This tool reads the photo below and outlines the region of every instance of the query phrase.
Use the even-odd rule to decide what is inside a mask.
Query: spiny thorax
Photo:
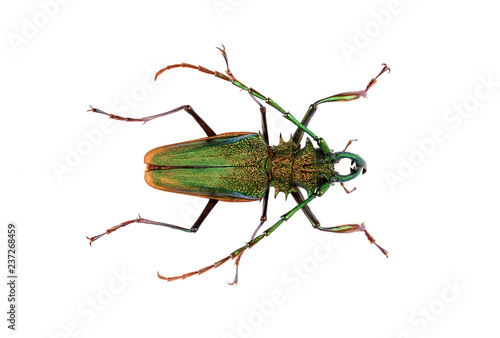
[[[330,177],[332,172],[332,168],[331,164],[323,163],[318,155],[318,150],[314,148],[310,140],[306,138],[306,145],[301,150],[299,145],[291,139],[289,142],[284,142],[280,135],[280,141],[279,145],[273,147],[271,163],[271,180],[270,185],[275,188],[275,197],[280,192],[284,192],[287,197],[289,193],[296,191],[300,187],[306,190],[308,195],[312,194],[318,186],[318,179],[320,175],[326,178]]]

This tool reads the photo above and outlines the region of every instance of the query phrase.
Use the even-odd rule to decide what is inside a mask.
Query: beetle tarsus
[[[239,265],[240,260],[243,253],[242,251],[236,258],[236,259],[235,263],[234,263],[236,267],[236,271],[235,276],[233,282],[230,283],[228,282],[229,285],[237,285],[238,281],[238,277]],[[253,240],[253,237],[252,238]]]
[[[216,47],[220,52],[221,50],[222,55],[224,58],[226,65],[227,68],[226,73],[232,80],[236,80],[229,68],[228,62],[228,58],[226,53],[225,51],[225,47],[222,43],[221,45],[223,48],[223,49]]]
[[[94,241],[94,238],[89,238],[87,235],[86,237],[89,241],[90,239],[90,241],[89,245],[92,246],[92,242]]]
[[[377,244],[375,239],[369,234],[365,228],[364,223],[362,223],[362,228],[361,230],[365,232],[366,237],[367,237],[371,244],[375,244],[375,245],[388,259],[388,251],[383,248]]]
[[[377,76],[370,81],[365,90],[365,94],[364,97],[366,97],[366,93],[376,82],[377,78],[381,76],[383,73],[387,71],[389,74],[390,72],[390,68],[384,63],[382,64],[383,68]]]
[[[224,56],[225,52],[225,47],[222,43],[221,45],[223,48],[222,49],[218,47],[215,48],[218,49]]]
[[[386,256],[387,259],[388,257],[388,251],[378,245],[379,244],[373,243],[374,244],[378,247],[381,252]]]
[[[139,215],[139,218],[132,220],[127,221],[119,224],[108,229],[103,233],[89,238],[87,235],[86,238],[90,240],[90,244],[91,246],[93,242],[105,235],[108,235],[122,227],[123,227],[129,224],[137,222],[138,222],[139,224],[141,219]]]
[[[124,117],[112,114],[107,113],[99,109],[92,107],[89,111],[106,115],[110,118],[116,120],[128,122],[143,122],[143,124],[154,119],[172,114],[179,111],[184,110],[194,118],[196,122],[200,125],[207,135],[208,136],[215,136],[216,134],[206,123],[194,110],[190,105],[184,105],[173,109],[166,112],[141,118],[134,118]]]

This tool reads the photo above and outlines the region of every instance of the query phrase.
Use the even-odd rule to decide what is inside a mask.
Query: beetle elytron
[[[233,284],[238,283],[238,265],[243,253],[269,235],[299,210],[303,211],[314,228],[322,231],[342,233],[357,232],[364,232],[370,242],[376,245],[387,257],[387,251],[375,243],[374,238],[366,231],[364,223],[348,224],[324,228],[312,212],[308,204],[315,198],[323,195],[332,184],[339,183],[347,193],[353,192],[344,187],[344,182],[349,181],[366,172],[366,163],[360,156],[346,151],[353,140],[349,141],[344,150],[339,152],[332,152],[325,141],[307,128],[319,105],[326,102],[349,101],[364,97],[380,75],[391,70],[384,64],[379,74],[369,82],[364,90],[341,93],[317,101],[310,105],[301,123],[271,99],[248,87],[236,79],[230,70],[224,45],[221,52],[226,64],[226,75],[203,67],[185,63],[170,65],[157,72],[155,79],[167,70],[180,67],[194,69],[226,81],[249,93],[252,99],[259,105],[262,119],[262,133],[238,132],[216,134],[189,105],[184,105],[167,112],[138,119],[117,116],[92,107],[89,111],[106,115],[113,119],[131,122],[145,122],[183,110],[192,116],[205,132],[208,137],[195,140],[155,148],[147,153],[144,160],[146,165],[145,180],[151,187],[165,191],[195,196],[209,199],[206,207],[190,229],[162,222],[153,221],[139,217],[122,223],[109,229],[102,234],[89,238],[90,244],[99,238],[131,223],[141,223],[158,225],[188,232],[195,233],[208,215],[219,201],[232,202],[264,201],[260,223],[249,242],[226,257],[204,268],[175,277],[164,277],[158,273],[159,278],[170,281],[186,278],[218,267],[230,259],[235,259],[236,273]],[[259,100],[263,101],[280,112],[285,118],[298,127],[289,142],[284,142],[282,138],[276,147],[269,145],[266,117],[266,109]],[[257,232],[267,219],[267,211],[270,186],[275,188],[275,196],[280,192],[292,195],[297,205],[283,216],[272,226],[256,237]],[[342,159],[351,160],[350,172],[345,175],[339,174],[334,167]],[[304,149],[299,146],[305,132],[309,135],[319,148],[314,148],[311,140],[307,137]],[[303,195],[299,187],[306,191],[307,197]]]

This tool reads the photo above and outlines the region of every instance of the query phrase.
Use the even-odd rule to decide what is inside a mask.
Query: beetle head
[[[329,156],[332,166],[332,170],[333,174],[331,180],[332,184],[337,182],[341,183],[349,181],[357,177],[360,173],[362,174],[366,173],[367,169],[367,165],[364,159],[362,159],[359,155],[348,152],[343,151],[334,153]],[[351,161],[350,171],[348,175],[343,175],[337,172],[334,167],[341,159],[350,159]]]

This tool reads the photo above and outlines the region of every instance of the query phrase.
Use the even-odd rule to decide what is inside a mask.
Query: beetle
[[[364,222],[328,227],[323,227],[308,205],[312,200],[323,195],[332,185],[339,183],[348,194],[356,189],[348,190],[343,184],[366,172],[367,164],[359,155],[345,151],[354,140],[350,140],[342,151],[333,152],[324,139],[314,134],[307,126],[317,110],[318,105],[329,102],[350,101],[365,97],[380,75],[391,70],[386,64],[382,64],[383,68],[376,77],[371,79],[364,90],[340,93],[317,101],[310,105],[301,122],[271,99],[238,81],[230,70],[227,56],[224,45],[218,49],[222,54],[227,68],[225,74],[202,67],[186,63],[169,65],[156,73],[155,80],[166,71],[175,68],[185,68],[197,70],[228,82],[249,93],[251,98],[258,104],[261,115],[262,133],[242,132],[235,132],[216,134],[191,106],[184,105],[160,114],[139,118],[131,118],[114,115],[92,107],[89,111],[106,115],[112,119],[130,122],[145,122],[181,111],[190,114],[205,132],[207,137],[160,147],[150,150],[145,156],[145,181],[152,187],[164,191],[195,196],[208,199],[206,206],[198,218],[190,228],[146,219],[140,216],[110,228],[101,234],[88,238],[91,244],[104,235],[109,234],[132,223],[152,224],[192,233],[197,232],[203,222],[219,201],[228,202],[236,202],[263,201],[262,213],[259,224],[248,243],[217,262],[201,269],[173,277],[164,277],[158,271],[157,276],[162,280],[172,281],[198,275],[217,267],[231,259],[235,259],[236,273],[232,284],[237,284],[239,263],[243,253],[271,234],[285,221],[292,217],[297,211],[302,210],[314,228],[322,231],[339,233],[364,232],[370,243],[374,244],[386,257],[388,252],[376,243],[374,238],[367,232]],[[261,100],[278,111],[297,128],[290,140],[286,143],[281,136],[278,146],[269,146],[266,110]],[[291,194],[297,205],[285,214],[269,228],[256,237],[258,231],[266,221],[270,187],[274,188],[275,196],[281,191],[287,196]],[[335,165],[342,159],[351,160],[350,173],[340,174],[335,169]],[[311,137],[306,139],[304,148],[299,145],[305,133]],[[306,198],[300,189],[307,193]],[[316,149],[313,145],[313,140],[317,145]]]

